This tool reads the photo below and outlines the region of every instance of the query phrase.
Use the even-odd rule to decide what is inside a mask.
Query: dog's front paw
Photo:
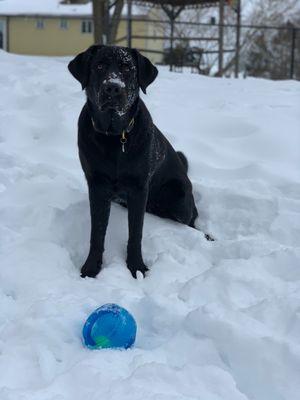
[[[133,278],[137,279],[137,272],[140,271],[143,275],[145,277],[148,270],[150,269],[142,262],[136,265],[128,264],[127,265],[127,266],[131,273],[133,277]]]
[[[101,263],[100,263],[96,261],[87,259],[87,260],[81,269],[81,278],[90,277],[94,278],[100,272],[101,268]]]

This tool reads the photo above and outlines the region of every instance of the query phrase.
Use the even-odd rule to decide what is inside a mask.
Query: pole
[[[170,62],[170,71],[173,71],[173,55],[174,57],[173,51],[174,33],[174,21],[173,16],[170,21],[171,25],[170,40],[170,53],[171,57]]]
[[[218,76],[222,77],[223,75],[223,53],[224,33],[224,26],[223,28],[224,22],[224,0],[220,0],[219,3],[219,47],[218,72]]]
[[[237,5],[237,11],[236,9],[237,15],[237,19],[236,38],[236,47],[235,66],[235,78],[238,78],[239,74],[239,70],[240,54],[240,40],[241,20],[241,0],[238,0]]]
[[[127,0],[127,47],[131,48],[132,46],[132,0]]]
[[[290,75],[290,79],[294,79],[294,75],[295,57],[296,39],[296,35],[297,31],[293,26],[292,29],[292,36],[291,53],[291,58]]]
[[[173,6],[170,15],[170,53],[171,57],[170,62],[170,71],[173,71],[173,64],[174,58],[173,60],[174,54],[173,55],[174,49],[174,19],[175,21],[174,14],[174,8]]]

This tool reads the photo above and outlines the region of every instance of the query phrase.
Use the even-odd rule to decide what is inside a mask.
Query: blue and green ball
[[[128,349],[133,345],[135,341],[137,328],[136,323],[132,315],[125,309],[115,304],[105,304],[92,313],[87,320],[83,328],[83,336],[85,345],[91,349],[119,348]]]

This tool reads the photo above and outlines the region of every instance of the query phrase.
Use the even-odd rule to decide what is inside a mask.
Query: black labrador
[[[129,237],[127,248],[127,265],[134,278],[140,270],[144,276],[148,269],[143,260],[141,246],[144,215],[146,211],[194,227],[195,220],[198,215],[193,196],[191,183],[187,175],[188,165],[186,158],[181,152],[176,152],[168,141],[154,124],[148,110],[139,96],[139,88],[146,94],[146,89],[155,79],[158,73],[157,68],[145,57],[136,50],[122,47],[94,45],[71,61],[68,66],[70,72],[81,84],[86,93],[87,100],[80,114],[78,125],[78,141],[80,161],[88,183],[91,221],[90,252],[81,270],[82,277],[95,277],[101,269],[105,235],[109,218],[111,201],[117,201],[128,208]]]

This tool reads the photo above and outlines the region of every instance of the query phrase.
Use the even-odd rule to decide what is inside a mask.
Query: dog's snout
[[[111,97],[115,97],[120,95],[122,91],[122,87],[118,84],[117,83],[107,82],[104,86],[104,90],[105,94],[106,94]]]

